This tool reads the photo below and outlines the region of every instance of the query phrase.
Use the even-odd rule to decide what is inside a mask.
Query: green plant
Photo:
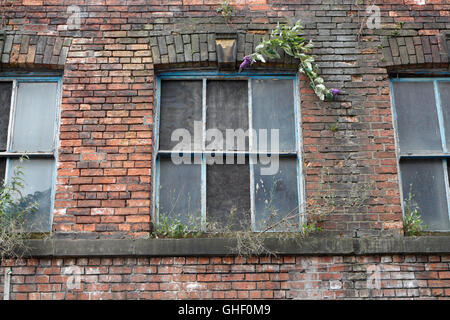
[[[164,214],[160,214],[158,224],[157,222],[153,231],[153,235],[157,238],[185,238],[199,236],[202,234],[202,229],[201,224],[198,218],[191,215],[187,217],[188,221],[184,222],[179,219]]]
[[[298,67],[300,72],[306,75],[309,80],[311,87],[317,96],[322,100],[326,98],[330,100],[334,98],[340,91],[336,89],[328,89],[324,84],[324,80],[318,75],[319,69],[313,57],[309,53],[314,46],[311,40],[306,40],[301,34],[303,30],[300,19],[292,26],[278,23],[276,27],[271,31],[270,36],[259,43],[255,49],[255,52],[245,57],[243,62],[240,67],[240,71],[247,66],[257,61],[265,63],[267,59],[280,59],[279,49],[283,50],[288,55],[297,58],[300,62]]]
[[[19,252],[25,253],[26,249],[25,240],[31,236],[25,226],[27,216],[36,210],[37,206],[36,202],[31,201],[22,195],[22,191],[24,187],[23,172],[21,166],[17,166],[9,179],[8,183],[3,182],[0,187],[0,259],[7,257],[18,257]],[[21,157],[20,162],[24,161],[27,157]]]
[[[407,236],[416,236],[421,234],[427,227],[423,222],[419,212],[419,208],[414,198],[414,194],[411,192],[412,186],[410,186],[410,192],[409,190],[408,198],[404,200],[404,209],[403,222],[404,234]]]
[[[221,5],[216,11],[217,13],[221,13],[223,15],[221,16],[227,17],[231,16],[233,10],[231,6],[228,1],[223,1]]]
[[[338,131],[339,128],[337,124],[331,124],[329,127],[330,131],[334,133]]]
[[[401,33],[397,30],[393,30],[391,33],[391,36],[394,37],[398,37],[400,34]]]

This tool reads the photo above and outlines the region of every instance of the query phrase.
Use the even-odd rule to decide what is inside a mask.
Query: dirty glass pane
[[[20,160],[14,159],[10,159],[8,179],[13,175],[16,168],[20,166],[23,173],[24,184],[23,193],[24,198],[21,203],[22,207],[35,203],[37,204],[37,210],[27,216],[26,227],[33,232],[49,232],[51,228],[51,200],[53,180],[54,164],[54,160],[50,159],[39,159],[27,160],[21,163]]]
[[[55,123],[56,117],[56,106],[57,82],[43,83],[18,83],[18,89],[13,135],[12,151],[42,152],[43,151],[50,152],[54,150]]]
[[[275,150],[284,151],[296,151],[295,134],[295,108],[293,88],[293,80],[264,79],[262,80],[252,80],[252,118],[253,127],[257,132],[259,151],[269,150],[272,148],[271,137],[276,141],[275,136],[271,136],[271,129],[276,129],[279,133],[279,147],[274,145]],[[261,143],[262,135],[258,130],[261,129],[267,129],[266,147]]]
[[[201,150],[202,136],[202,81],[196,81],[161,81],[161,88],[160,117],[160,126],[159,149],[164,150],[172,150],[176,147],[177,150]],[[175,141],[171,141],[172,135],[176,129],[185,129],[188,134],[186,138],[183,138],[182,132],[178,131],[182,135],[174,136]],[[197,131],[194,135],[194,121],[198,121],[198,126]]]
[[[220,227],[230,228],[232,230],[240,230],[249,229],[251,220],[250,207],[250,179],[248,159],[245,164],[223,164],[207,165],[207,222],[216,224]]]
[[[444,178],[443,164],[441,159],[429,159],[425,160],[404,160],[400,162],[400,166],[402,178],[403,200],[408,199],[410,192],[413,196],[419,208],[419,212],[425,224],[428,225],[428,230],[449,230],[449,220],[446,194]],[[405,211],[408,209],[405,205]]]
[[[193,227],[200,226],[201,220],[201,166],[194,164],[181,164],[177,165],[169,158],[160,158],[159,212],[159,223],[163,222],[165,217],[171,220],[175,219],[185,224],[189,224]]]
[[[5,178],[6,166],[6,158],[0,158],[0,183],[4,183],[3,182]]]
[[[10,108],[12,93],[12,82],[0,82],[0,151],[6,151],[7,147],[7,143],[8,131],[10,112]]]
[[[207,81],[207,118],[206,123],[208,131],[211,135],[206,137],[206,146],[208,150],[227,150],[231,151],[238,150],[242,151],[248,149],[248,134],[248,119],[248,81]],[[228,130],[229,138],[227,138],[227,128]],[[228,142],[229,148],[225,147]]]
[[[438,82],[439,96],[440,94],[440,101],[443,114],[444,121],[445,135],[446,139],[447,149],[448,151],[450,148],[450,81],[445,81],[447,82]]]
[[[274,174],[267,175],[264,171],[260,170],[265,167],[259,163],[254,166],[255,214],[256,230],[263,230],[279,222],[279,225],[271,231],[299,231],[299,219],[297,173],[297,160],[295,157],[283,158],[277,162],[275,158],[272,162]]]
[[[401,153],[412,152],[442,152],[442,147],[434,94],[433,82],[393,82],[394,94],[398,128],[398,133]]]

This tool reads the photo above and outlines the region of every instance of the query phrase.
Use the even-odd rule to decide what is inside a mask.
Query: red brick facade
[[[364,28],[367,5],[350,0],[247,0],[229,1],[235,11],[227,21],[216,11],[222,0],[18,0],[4,3],[5,24],[3,38],[0,32],[0,58],[2,70],[62,70],[63,83],[52,238],[137,238],[148,236],[151,221],[152,141],[155,72],[176,67],[191,70],[217,67],[214,47],[208,47],[215,32],[238,31],[238,61],[252,51],[258,40],[280,21],[303,19],[306,36],[315,42],[314,53],[327,86],[341,89],[337,102],[320,102],[303,77],[300,86],[302,142],[307,201],[324,182],[339,197],[348,196],[350,183],[370,184],[370,197],[365,205],[355,208],[339,208],[322,223],[324,233],[334,236],[353,236],[356,229],[363,236],[397,236],[402,234],[402,217],[388,71],[409,68],[448,68],[449,59],[441,35],[450,28],[450,6],[446,0],[425,0],[425,5],[418,5],[419,0],[395,0],[375,1],[381,11],[381,29]],[[5,267],[12,266],[12,299],[91,299],[224,298],[364,298],[387,297],[450,297],[449,256],[445,255],[412,255],[304,257],[298,256],[245,259],[229,257],[129,258],[44,258],[2,262]],[[377,265],[381,272],[381,289],[367,288],[367,265]],[[82,274],[80,288],[70,288],[65,268],[72,266]],[[270,64],[272,69],[293,67],[293,60]],[[183,45],[179,52],[175,38],[183,35]],[[72,25],[79,18],[79,29]],[[185,44],[192,49],[188,55]]]

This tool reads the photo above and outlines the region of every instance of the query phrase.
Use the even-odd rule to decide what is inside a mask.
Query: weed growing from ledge
[[[414,199],[414,195],[411,191],[412,186],[410,186],[410,190],[407,198],[404,202],[404,211],[403,220],[404,234],[407,236],[416,236],[421,235],[423,231],[428,227],[424,224],[419,212],[419,207]]]
[[[23,172],[22,167],[18,166],[14,171],[8,182],[3,182],[0,188],[0,260],[8,257],[19,258],[27,249],[24,239],[25,240],[31,237],[25,226],[25,217],[35,211],[38,203],[29,201],[21,195],[24,187]],[[20,162],[24,161],[27,157],[21,157]]]
[[[322,224],[326,221],[327,217],[339,211],[346,214],[349,209],[353,210],[366,206],[371,196],[372,183],[351,183],[346,196],[338,196],[331,186],[333,179],[328,169],[321,169],[318,187],[308,198],[301,208],[297,207],[291,210],[283,210],[275,206],[274,195],[276,188],[277,181],[273,182],[271,190],[267,190],[267,200],[263,212],[259,213],[253,226],[245,219],[238,219],[236,206],[231,208],[228,216],[218,221],[206,218],[203,222],[200,213],[192,213],[189,209],[183,214],[171,211],[167,213],[160,213],[159,220],[152,229],[151,237],[156,238],[223,238],[235,240],[235,247],[230,248],[232,252],[240,256],[269,255],[275,256],[279,253],[271,244],[289,241],[299,245],[307,238],[314,234],[322,231]],[[174,194],[174,199],[179,198]]]

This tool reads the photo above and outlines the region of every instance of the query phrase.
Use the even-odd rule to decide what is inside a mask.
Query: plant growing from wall
[[[25,217],[36,210],[37,206],[36,202],[29,201],[26,197],[23,197],[22,192],[24,184],[22,167],[17,166],[9,179],[8,183],[3,182],[0,188],[0,260],[8,257],[17,258],[27,250],[27,248],[24,240],[28,239],[30,235],[25,226]],[[23,161],[27,158],[23,157],[19,160]]]
[[[313,57],[309,53],[314,46],[311,40],[307,40],[301,35],[303,28],[299,19],[293,26],[283,24],[279,24],[271,31],[270,36],[259,43],[252,54],[245,56],[244,61],[240,64],[239,73],[246,67],[257,61],[264,63],[269,59],[281,59],[278,50],[282,50],[288,55],[300,60],[298,69],[301,73],[306,75],[309,80],[311,87],[320,100],[332,100],[340,91],[337,89],[328,89],[324,84],[324,80],[318,75],[319,69]]]
[[[403,222],[404,234],[407,236],[417,236],[421,234],[428,226],[424,224],[419,212],[419,208],[414,198],[414,194],[411,192],[412,186],[410,186],[410,190],[408,196],[408,198],[404,200],[404,209]]]
[[[221,14],[224,18],[226,23],[228,24],[230,18],[233,11],[233,9],[227,0],[223,1],[219,8],[216,9],[216,12]]]

